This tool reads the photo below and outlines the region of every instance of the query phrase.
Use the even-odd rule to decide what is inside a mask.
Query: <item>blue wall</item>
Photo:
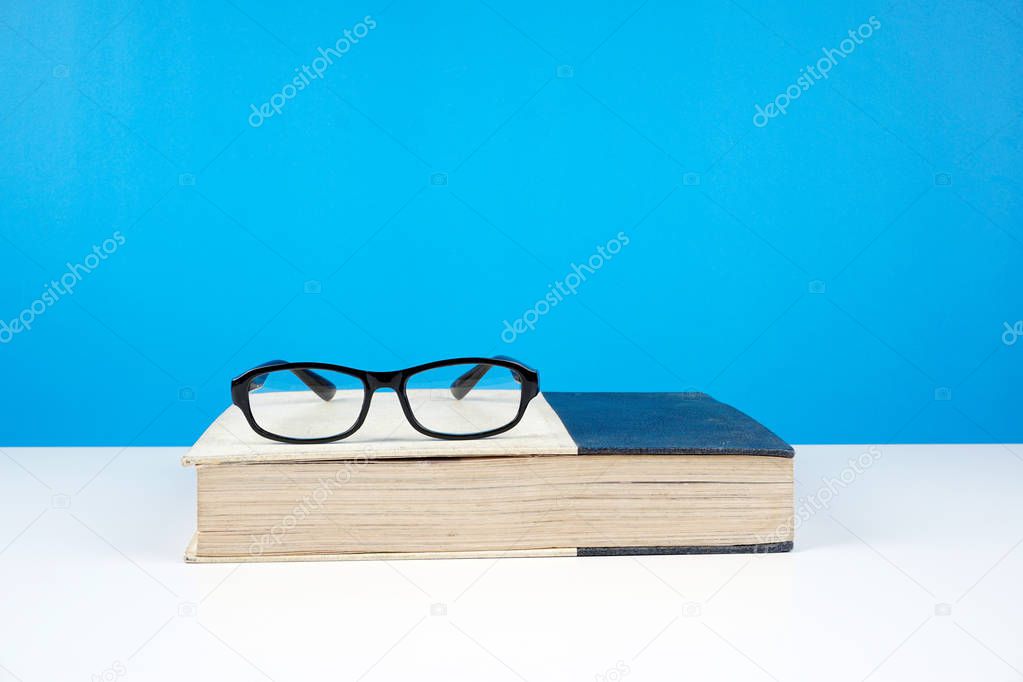
[[[645,3],[341,3],[153,2],[4,2],[0,12],[0,346],[3,383],[0,444],[188,444],[227,403],[229,377],[273,356],[387,369],[454,355],[507,353],[537,365],[547,390],[705,390],[755,415],[792,442],[1023,441],[1023,339],[1008,331],[1023,317],[1023,8],[1012,2]]]

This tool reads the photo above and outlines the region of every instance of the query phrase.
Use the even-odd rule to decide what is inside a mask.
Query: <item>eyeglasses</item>
[[[484,438],[502,433],[514,427],[522,418],[529,402],[539,393],[538,376],[536,371],[509,357],[497,356],[491,358],[469,357],[438,361],[396,371],[376,372],[323,363],[274,360],[258,366],[231,380],[232,402],[241,409],[252,429],[261,436],[285,443],[327,443],[347,438],[362,426],[368,413],[373,393],[379,389],[390,388],[395,392],[405,417],[416,430],[430,437],[454,440]]]

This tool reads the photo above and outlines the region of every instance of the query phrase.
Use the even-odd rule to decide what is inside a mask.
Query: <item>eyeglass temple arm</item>
[[[335,396],[337,389],[333,383],[315,371],[307,369],[292,369],[291,372],[319,397],[325,401],[329,401]],[[263,386],[268,375],[263,373],[253,378],[249,385],[249,391],[257,390]],[[272,360],[256,366],[258,368],[269,367],[287,363],[283,360]]]
[[[463,399],[476,385],[494,365],[480,364],[476,365],[472,368],[457,378],[452,384],[450,388],[452,395],[458,400]],[[515,362],[519,364],[524,364],[517,360],[508,356],[502,355],[494,355],[493,359]],[[510,370],[516,382],[522,384],[522,378],[518,372],[514,370]]]

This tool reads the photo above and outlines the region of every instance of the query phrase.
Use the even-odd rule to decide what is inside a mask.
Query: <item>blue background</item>
[[[704,390],[749,412],[792,442],[1023,441],[1021,343],[1003,343],[1004,326],[1023,318],[1023,68],[1023,9],[1018,2],[596,2],[382,3],[104,2],[5,2],[0,9],[0,317],[9,321],[116,230],[126,243],[0,350],[3,382],[0,444],[188,444],[228,403],[229,377],[273,356],[389,369],[455,355],[509,353],[538,367],[547,390]],[[250,105],[262,103],[367,14],[378,26],[261,127],[249,126]],[[873,14],[882,27],[768,125],[756,128],[752,115]],[[621,230],[631,243],[512,344],[502,342],[503,321],[516,319]]]

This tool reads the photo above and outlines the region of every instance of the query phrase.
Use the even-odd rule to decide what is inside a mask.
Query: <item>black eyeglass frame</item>
[[[373,394],[379,389],[390,388],[396,393],[406,419],[419,432],[430,437],[447,440],[468,440],[485,438],[503,433],[515,427],[521,420],[530,401],[539,394],[539,376],[535,370],[507,356],[488,357],[464,357],[441,360],[393,371],[369,371],[329,363],[274,360],[249,370],[230,381],[232,402],[241,410],[251,428],[259,435],[279,442],[297,444],[319,444],[339,441],[352,435],[363,425],[368,414]],[[450,388],[455,399],[461,400],[491,367],[502,367],[510,370],[515,378],[521,385],[520,402],[516,416],[509,423],[497,428],[477,433],[461,434],[444,433],[426,428],[416,419],[406,392],[407,383],[412,376],[425,371],[454,365],[475,365],[472,369],[457,378]],[[313,438],[295,438],[272,433],[261,427],[254,417],[249,399],[251,391],[263,385],[259,379],[272,372],[292,371],[323,400],[330,400],[336,390],[331,382],[314,372],[317,370],[337,372],[359,379],[364,387],[363,405],[355,422],[348,430],[336,435]]]

